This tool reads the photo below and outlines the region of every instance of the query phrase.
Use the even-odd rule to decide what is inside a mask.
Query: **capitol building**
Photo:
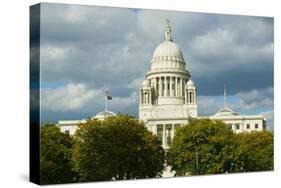
[[[265,129],[265,118],[261,115],[240,115],[227,107],[226,102],[223,108],[219,110],[216,114],[204,117],[198,117],[197,110],[197,101],[196,86],[193,80],[192,80],[190,72],[186,70],[186,64],[181,49],[173,42],[172,35],[172,31],[168,19],[164,31],[164,40],[155,50],[152,57],[150,70],[147,73],[141,85],[140,92],[139,119],[143,120],[150,131],[157,135],[162,144],[163,148],[168,149],[174,136],[177,127],[188,124],[190,118],[207,118],[215,120],[220,120],[231,126],[235,133],[255,131],[260,131]],[[225,102],[226,100],[226,91],[225,93]]]
[[[157,46],[150,62],[150,70],[146,73],[145,77],[140,86],[139,93],[139,119],[143,121],[148,130],[157,136],[161,143],[164,149],[168,149],[175,134],[177,127],[188,124],[191,118],[208,118],[214,120],[220,120],[231,126],[234,133],[257,131],[261,131],[266,129],[266,121],[263,115],[242,115],[232,110],[225,104],[216,114],[208,116],[198,116],[197,93],[196,85],[190,73],[186,68],[186,62],[182,52],[178,45],[174,43],[172,36],[172,30],[168,20],[167,20],[164,29],[164,41]],[[64,132],[73,135],[77,129],[77,124],[85,122],[87,120],[62,120],[57,123],[63,133]],[[102,120],[109,116],[115,116],[115,113],[106,110],[97,114],[94,118]],[[225,100],[226,102],[226,91],[225,94]]]

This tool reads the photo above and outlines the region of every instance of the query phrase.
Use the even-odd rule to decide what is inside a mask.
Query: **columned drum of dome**
[[[168,20],[167,21],[164,30],[164,41],[157,46],[152,56],[150,69],[145,76],[145,78],[141,85],[140,90],[139,118],[145,122],[149,130],[156,134],[160,134],[159,131],[161,126],[161,136],[158,135],[159,138],[161,137],[162,144],[164,148],[168,148],[171,141],[174,135],[175,127],[180,125],[187,124],[189,117],[197,117],[196,87],[194,83],[191,79],[191,76],[188,70],[186,70],[186,63],[181,50],[173,41],[172,36],[172,30]]]

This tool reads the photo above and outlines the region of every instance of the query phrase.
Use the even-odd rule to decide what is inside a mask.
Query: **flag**
[[[106,91],[107,100],[112,100],[112,96],[110,94],[109,96],[109,92],[107,91]]]

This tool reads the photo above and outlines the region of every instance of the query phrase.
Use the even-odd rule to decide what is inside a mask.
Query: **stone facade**
[[[188,122],[189,117],[197,118],[197,110],[196,87],[193,81],[192,81],[190,73],[185,68],[185,61],[179,47],[172,41],[171,28],[168,21],[164,30],[165,34],[164,41],[155,49],[151,62],[151,68],[147,73],[144,80],[141,85],[140,92],[139,119],[144,121],[148,129],[157,135],[162,144],[165,149],[169,148],[170,143],[174,136],[175,131],[178,126],[189,123]]]

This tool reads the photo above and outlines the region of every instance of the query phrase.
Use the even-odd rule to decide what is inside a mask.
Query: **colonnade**
[[[187,81],[188,80],[181,77],[171,76],[159,76],[161,77],[156,77],[151,79],[151,81],[156,91],[156,95],[159,96],[168,96],[183,97],[184,95],[184,86]]]
[[[171,142],[174,137],[176,129],[181,126],[179,125],[181,124],[157,124],[156,127],[156,134],[161,143],[161,145],[165,148],[170,146]]]
[[[157,76],[159,77],[155,77],[148,79],[150,84],[149,88],[142,88],[141,92],[140,93],[140,104],[154,104],[154,101],[155,97],[183,97],[184,99],[184,104],[196,104],[196,90],[195,86],[188,87],[188,89],[185,88],[185,84],[189,81],[185,78],[176,76]]]

